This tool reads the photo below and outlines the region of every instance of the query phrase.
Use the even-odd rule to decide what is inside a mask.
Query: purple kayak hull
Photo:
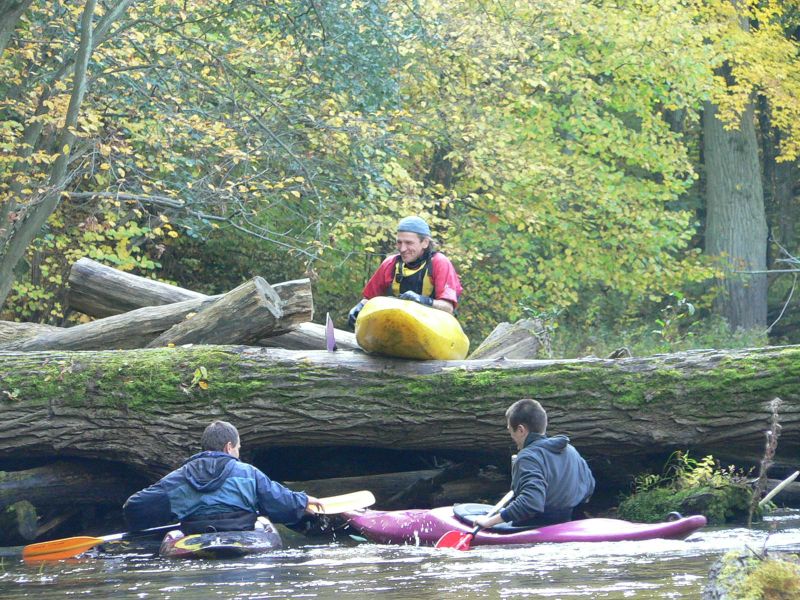
[[[649,524],[633,523],[616,519],[594,518],[574,521],[511,533],[499,533],[482,529],[471,542],[471,546],[568,542],[589,542],[634,541],[661,538],[681,539],[706,525],[706,518],[701,515],[682,518],[674,521]],[[444,533],[453,530],[468,533],[473,528],[454,517],[451,506],[427,510],[381,511],[363,510],[346,513],[349,525],[370,541],[386,544],[434,545]]]

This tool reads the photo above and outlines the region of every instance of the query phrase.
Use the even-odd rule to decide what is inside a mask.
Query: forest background
[[[65,325],[87,318],[66,310],[64,287],[70,264],[82,256],[208,294],[224,292],[256,274],[274,283],[309,275],[313,281],[317,316],[330,312],[340,327],[370,274],[394,245],[394,226],[400,217],[415,213],[427,218],[443,251],[453,260],[465,286],[458,316],[475,346],[499,322],[534,316],[544,319],[555,356],[602,354],[625,344],[636,354],[695,347],[729,347],[800,341],[800,308],[795,294],[800,166],[800,2],[796,0],[433,0],[321,2],[317,0],[0,0],[0,318]]]

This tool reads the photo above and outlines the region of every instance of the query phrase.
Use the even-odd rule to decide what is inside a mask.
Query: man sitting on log
[[[322,508],[318,499],[301,492],[295,492],[270,479],[257,468],[239,460],[240,442],[238,431],[232,424],[224,421],[214,421],[205,430],[201,438],[202,451],[188,459],[181,467],[168,474],[156,483],[133,495],[124,503],[123,512],[130,528],[136,530],[154,527],[178,520],[185,535],[213,531],[233,531],[252,530],[260,513],[276,522],[290,524],[298,522],[305,513],[311,513],[310,507]]]
[[[589,499],[594,490],[595,480],[587,463],[564,435],[546,437],[547,414],[539,402],[531,399],[522,399],[511,405],[506,412],[507,428],[519,451],[512,467],[512,488],[514,492],[513,500],[497,515],[490,517],[483,516],[476,519],[475,524],[485,528],[493,526],[501,522],[511,522],[515,526],[542,526],[571,520],[573,508]]]
[[[396,239],[397,254],[392,255],[385,259],[367,283],[362,293],[363,299],[349,311],[348,324],[353,329],[359,313],[368,300],[377,296],[390,295],[436,308],[453,314],[462,290],[460,280],[450,260],[436,250],[429,226],[421,217],[409,216],[400,221],[397,228]]]

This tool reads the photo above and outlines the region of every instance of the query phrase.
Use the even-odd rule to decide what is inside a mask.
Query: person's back
[[[568,437],[561,435],[549,437],[542,434],[531,433],[527,437],[525,445],[518,455],[512,468],[512,487],[515,492],[515,499],[520,498],[520,502],[506,512],[505,516],[516,525],[538,524],[562,522],[571,520],[573,508],[585,501],[593,493],[595,484],[594,478],[586,462],[569,442]]]
[[[240,443],[236,429],[225,421],[216,421],[207,427],[201,443],[205,450],[192,456],[181,466],[151,486],[131,496],[123,507],[125,517],[130,527],[137,530],[164,524],[175,520],[180,521],[184,533],[210,531],[251,530],[259,514],[265,515],[275,522],[296,523],[308,510],[309,504],[318,504],[317,499],[300,492],[295,492],[271,480],[257,468],[239,460]]]

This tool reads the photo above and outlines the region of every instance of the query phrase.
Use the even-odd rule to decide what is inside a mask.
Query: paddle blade
[[[319,514],[337,514],[369,507],[375,503],[375,498],[372,492],[364,490],[336,496],[323,498],[319,499],[323,506],[323,510],[313,510]]]
[[[36,543],[28,545],[23,548],[23,559],[26,561],[39,561],[60,560],[73,557],[94,547],[105,542],[103,538],[84,536],[75,537]]]
[[[329,313],[326,313],[326,347],[327,351],[332,352],[338,349],[335,340],[335,332],[334,325]]]
[[[466,533],[455,530],[451,530],[442,535],[435,545],[436,548],[451,548],[464,551],[469,550],[471,541],[474,536],[472,533]]]

